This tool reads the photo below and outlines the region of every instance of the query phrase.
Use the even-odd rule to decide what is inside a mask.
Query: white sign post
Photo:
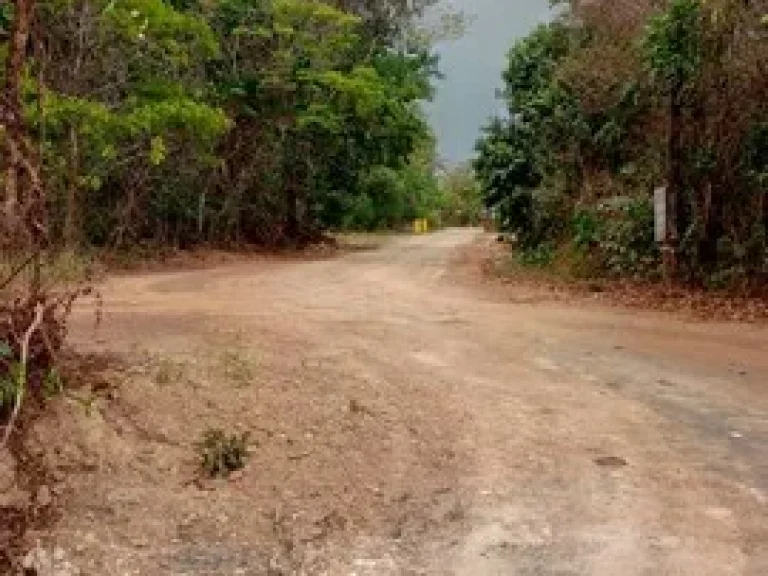
[[[654,211],[655,239],[657,243],[665,243],[668,238],[667,229],[667,188],[664,186],[654,189]]]

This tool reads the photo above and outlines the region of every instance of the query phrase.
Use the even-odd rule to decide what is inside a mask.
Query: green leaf
[[[150,161],[153,165],[157,166],[163,162],[167,155],[167,148],[162,137],[158,136],[151,139],[150,154],[149,152]]]

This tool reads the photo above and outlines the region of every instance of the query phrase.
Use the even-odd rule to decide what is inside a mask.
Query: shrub
[[[204,432],[201,440],[197,445],[201,468],[210,477],[225,476],[244,467],[249,454],[248,449],[248,433],[228,435],[220,429],[209,429]]]
[[[629,199],[617,205],[604,204],[599,208],[603,222],[600,230],[598,242],[606,273],[613,276],[647,276],[655,274],[658,263],[658,252],[654,239],[654,219],[652,205],[645,199]]]
[[[525,266],[538,267],[543,267],[552,263],[555,254],[553,248],[550,244],[542,244],[537,246],[523,248],[518,255],[519,262]]]

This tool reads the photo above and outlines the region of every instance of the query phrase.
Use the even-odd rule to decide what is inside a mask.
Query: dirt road
[[[327,260],[240,263],[214,269],[111,279],[104,288],[107,321],[96,342],[83,316],[76,323],[76,339],[82,347],[120,354],[128,368],[109,377],[120,384],[98,398],[88,416],[74,403],[63,403],[56,415],[38,425],[38,437],[60,446],[51,464],[63,480],[52,491],[67,513],[43,543],[86,574],[319,574],[342,575],[430,574],[529,576],[768,575],[768,331],[757,327],[685,323],[648,314],[534,301],[513,291],[504,299],[454,272],[456,250],[477,240],[477,230],[450,230],[427,236],[391,238],[381,248]],[[251,432],[253,453],[246,470],[229,480],[195,481],[195,440],[209,426]]]

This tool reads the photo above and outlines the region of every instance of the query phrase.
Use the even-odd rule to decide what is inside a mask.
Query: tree
[[[517,233],[524,244],[534,244],[540,240],[534,215],[534,197],[543,177],[537,168],[531,133],[528,128],[513,121],[494,120],[485,130],[483,138],[479,140],[476,148],[478,156],[472,165],[482,185],[484,201],[487,207],[498,207],[502,229]]]
[[[455,226],[475,226],[480,223],[482,212],[482,193],[480,184],[470,163],[463,163],[453,167],[443,174],[439,181],[441,193],[441,220],[443,224]]]
[[[576,263],[588,258],[594,273],[657,275],[664,268],[653,240],[652,190],[667,176],[669,238],[678,244],[675,260],[679,279],[706,284],[759,283],[765,276],[766,232],[765,183],[757,156],[765,153],[761,130],[768,118],[768,40],[761,22],[765,7],[749,2],[675,0],[654,11],[651,2],[632,4],[639,9],[617,11],[607,2],[579,3],[577,19],[567,8],[562,16],[513,45],[504,74],[507,118],[494,121],[480,140],[475,167],[487,201],[506,215],[506,226],[520,232],[526,243],[554,245],[589,253],[573,256]]]
[[[5,85],[0,98],[0,136],[3,152],[3,198],[1,247],[10,247],[36,253],[40,251],[48,240],[45,196],[37,154],[32,144],[27,123],[25,119],[22,95],[22,86],[30,41],[34,7],[34,0],[16,0],[13,9],[5,67]],[[31,288],[35,293],[39,287],[36,280]]]
[[[358,15],[364,20],[366,32],[380,44],[384,45],[388,44],[393,40],[416,18],[422,16],[427,8],[435,4],[437,0],[334,0],[333,4],[343,11]]]
[[[430,97],[437,64],[428,44],[404,42],[411,18],[429,3],[328,3],[306,0],[125,0],[37,0],[35,38],[20,85],[25,120],[37,140],[42,180],[47,187],[52,239],[76,249],[80,244],[123,246],[149,241],[185,246],[201,241],[220,242],[302,243],[318,239],[326,226],[338,225],[369,174],[382,167],[413,176],[413,154],[430,136],[419,102]],[[8,30],[9,12],[2,6],[0,30]],[[424,165],[424,178],[431,178],[431,166]],[[0,44],[7,43],[8,31],[0,34]]]
[[[700,22],[701,18],[699,2],[695,0],[673,0],[667,11],[651,19],[645,39],[645,47],[650,68],[669,99],[669,122],[667,156],[668,170],[666,198],[666,228],[664,252],[665,274],[669,279],[676,274],[677,262],[676,252],[679,239],[678,230],[678,202],[683,190],[683,125],[684,99],[687,85],[698,75],[701,62]]]
[[[217,92],[236,124],[220,151],[226,162],[222,186],[235,191],[235,200],[224,207],[229,212],[249,203],[252,208],[229,216],[248,236],[266,241],[304,242],[313,239],[321,227],[341,225],[353,201],[369,171],[381,166],[396,170],[405,165],[418,140],[426,133],[426,124],[418,111],[418,100],[428,97],[431,89],[429,78],[434,72],[434,60],[422,53],[414,54],[372,46],[360,18],[319,3],[292,0],[263,6],[261,12],[254,12],[248,4],[234,1],[223,4],[213,20],[223,48],[217,71]]]

